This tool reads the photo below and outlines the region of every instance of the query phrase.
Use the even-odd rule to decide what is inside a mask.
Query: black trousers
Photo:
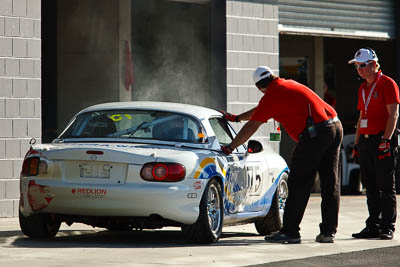
[[[330,125],[317,128],[318,137],[314,138],[310,138],[306,132],[302,134],[292,153],[291,160],[290,173],[288,179],[288,186],[289,192],[284,211],[282,232],[292,237],[300,237],[300,226],[314,183],[317,170],[320,178],[322,200],[321,207],[322,222],[320,224],[320,232],[324,234],[335,234],[337,230],[340,199],[340,182],[338,174],[339,152],[343,137],[343,130],[340,120]]]
[[[366,183],[366,192],[369,215],[366,221],[366,226],[374,229],[379,228],[383,230],[395,230],[395,223],[397,214],[396,209],[396,197],[394,177],[395,169],[395,159],[393,147],[391,149],[391,156],[381,160],[378,157],[378,147],[381,140],[381,135],[374,135],[367,138],[361,135],[360,137],[359,144],[360,162],[361,174],[364,178]]]

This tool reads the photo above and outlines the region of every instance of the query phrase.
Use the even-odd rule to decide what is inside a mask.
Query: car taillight
[[[151,162],[144,164],[140,172],[141,178],[147,181],[158,182],[176,182],[180,181],[184,179],[186,173],[186,169],[183,165],[178,163],[160,162]]]
[[[21,173],[22,176],[35,176],[38,174],[39,170],[39,166],[40,158],[38,157],[31,157],[24,160]]]
[[[30,157],[25,159],[23,163],[21,172],[21,176],[36,176],[39,174],[46,174],[47,172],[48,166],[47,162],[43,160],[42,161],[40,157]]]

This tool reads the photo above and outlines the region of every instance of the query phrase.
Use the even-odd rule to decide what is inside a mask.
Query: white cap
[[[272,75],[270,74],[273,74],[272,70],[269,67],[265,66],[261,66],[257,67],[253,74],[253,79],[255,84],[256,83],[263,79],[268,77]]]
[[[378,58],[374,50],[373,50],[369,48],[360,48],[355,54],[354,59],[348,61],[348,64],[352,64],[356,62],[359,63],[363,63],[369,61],[373,61],[377,62],[378,60]]]

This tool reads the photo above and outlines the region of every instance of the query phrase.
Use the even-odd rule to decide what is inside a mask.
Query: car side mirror
[[[249,153],[259,153],[259,152],[263,151],[263,146],[261,142],[255,140],[251,140],[248,142],[247,151]]]

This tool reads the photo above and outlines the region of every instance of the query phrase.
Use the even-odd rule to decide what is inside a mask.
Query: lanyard
[[[373,92],[375,88],[377,83],[382,75],[382,73],[381,71],[378,75],[378,77],[374,84],[372,86],[369,94],[367,100],[365,100],[365,88],[362,89],[362,95],[365,108],[365,116],[367,113],[368,105],[369,105],[371,98]]]

